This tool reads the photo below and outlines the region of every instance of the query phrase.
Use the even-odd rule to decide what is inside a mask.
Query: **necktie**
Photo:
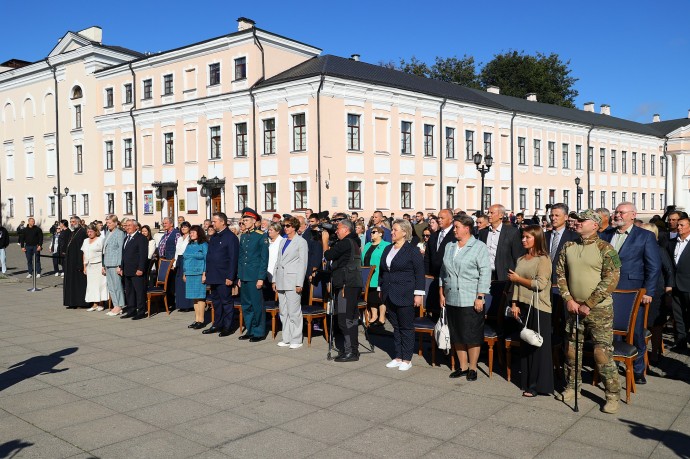
[[[437,243],[437,251],[440,247],[441,243],[445,236],[445,230],[441,230]]]
[[[124,249],[130,240],[131,238],[131,235],[128,235],[123,246]]]
[[[627,231],[622,233],[618,233],[618,237],[614,248],[616,251],[620,251],[620,249],[624,242],[627,237]]]
[[[550,253],[550,257],[552,261],[555,259],[558,249],[558,247],[560,239],[560,232],[556,231],[552,232],[552,243]]]

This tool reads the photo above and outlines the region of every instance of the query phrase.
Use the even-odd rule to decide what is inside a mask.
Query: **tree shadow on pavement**
[[[23,449],[28,447],[33,446],[33,443],[26,442],[22,440],[11,440],[0,445],[0,458],[11,458],[15,456],[20,453]]]
[[[671,450],[678,458],[690,459],[690,450],[687,445],[690,445],[690,436],[684,433],[670,430],[666,431],[662,430],[630,420],[621,419],[620,421],[626,424],[630,427],[631,432],[635,437],[643,439],[651,439],[659,441],[660,444]]]
[[[76,347],[70,347],[53,353],[48,355],[43,355],[32,357],[24,361],[15,364],[8,368],[8,370],[0,375],[0,392],[20,382],[34,377],[40,375],[63,372],[68,370],[68,368],[56,369],[54,368],[63,361],[65,356],[72,354],[79,349]]]

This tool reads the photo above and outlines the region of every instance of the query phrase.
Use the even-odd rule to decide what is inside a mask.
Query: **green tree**
[[[446,58],[436,57],[435,63],[430,70],[430,78],[474,88],[479,88],[480,84],[474,59],[472,56],[465,55],[461,58],[454,57]]]
[[[539,52],[534,56],[516,51],[509,51],[502,54],[496,54],[493,59],[482,68],[479,78],[482,88],[491,85],[499,87],[502,94],[523,98],[529,93],[536,93],[540,102],[575,108],[574,101],[579,92],[573,87],[578,79],[571,76],[570,61],[563,62],[557,54],[553,53],[548,56]]]

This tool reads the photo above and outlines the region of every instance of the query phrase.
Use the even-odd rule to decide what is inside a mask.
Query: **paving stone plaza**
[[[648,381],[615,416],[599,412],[603,389],[591,387],[591,372],[586,372],[579,413],[551,397],[523,398],[518,386],[505,380],[505,370],[496,362],[492,379],[486,373],[486,358],[482,355],[478,382],[450,380],[447,366],[433,367],[415,355],[412,370],[405,372],[385,368],[392,342],[388,336],[375,337],[376,353],[363,355],[358,362],[340,364],[326,361],[327,342],[318,334],[310,345],[297,350],[280,349],[271,338],[255,344],[237,340],[238,332],[224,339],[187,329],[194,315],[175,311],[134,322],[83,310],[66,310],[62,305],[62,280],[47,272],[38,280],[39,292],[27,292],[26,262],[15,242],[8,249],[9,278],[0,282],[0,457],[103,458],[345,457],[469,457],[645,458],[690,457],[690,377],[688,356],[669,353],[648,375]]]

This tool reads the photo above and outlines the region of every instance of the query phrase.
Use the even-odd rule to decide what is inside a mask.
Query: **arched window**
[[[81,88],[80,86],[76,86],[73,88],[72,95],[72,99],[79,99],[83,97],[83,93]]]

